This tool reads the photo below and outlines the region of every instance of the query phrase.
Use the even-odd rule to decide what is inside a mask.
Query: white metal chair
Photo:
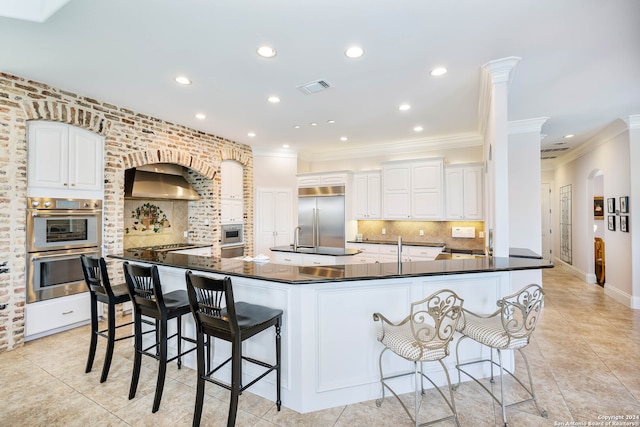
[[[380,327],[377,333],[377,339],[385,346],[379,357],[380,378],[382,389],[382,397],[375,402],[380,407],[385,397],[385,388],[389,390],[398,400],[415,426],[431,424],[450,419],[454,419],[457,425],[460,426],[455,405],[454,398],[449,375],[446,367],[441,360],[449,354],[449,345],[462,314],[462,300],[453,292],[449,290],[441,290],[422,300],[411,304],[410,315],[397,324],[391,322],[378,312],[373,314],[374,321],[380,321]],[[418,417],[420,406],[418,393],[424,396],[424,377],[432,384],[442,397],[452,411],[452,415],[435,420],[419,424]],[[386,381],[408,375],[414,375],[415,387],[415,399],[414,416],[396,393]],[[404,359],[414,362],[414,370],[386,377],[384,376],[382,366],[382,358],[387,349]],[[449,400],[439,387],[424,373],[423,362],[438,361],[445,372],[450,395]]]
[[[458,373],[458,387],[460,383],[460,372],[464,373],[478,383],[502,407],[502,416],[505,427],[507,426],[506,411],[507,407],[533,401],[542,417],[547,418],[547,412],[540,408],[535,396],[530,368],[526,356],[522,350],[529,342],[542,309],[544,293],[540,285],[532,284],[513,294],[504,297],[497,301],[498,310],[491,314],[486,315],[476,314],[463,308],[463,318],[456,329],[463,335],[458,341],[456,348],[456,357]],[[462,368],[463,366],[489,362],[491,367],[491,382],[494,382],[493,365],[500,367],[500,394],[499,398],[477,379]],[[464,363],[459,363],[459,347],[466,337],[492,349],[490,359],[486,359]],[[524,361],[529,379],[529,388],[511,372],[503,367],[502,350],[518,350]],[[507,373],[519,383],[528,394],[529,398],[513,403],[505,404],[503,372]],[[493,360],[493,349],[498,353],[498,364]]]

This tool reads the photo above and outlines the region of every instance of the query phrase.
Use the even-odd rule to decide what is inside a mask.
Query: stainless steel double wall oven
[[[67,199],[30,197],[28,201],[26,230],[27,234],[27,302],[30,303],[87,291],[79,259],[79,255],[101,256],[102,234],[102,201],[91,199]]]

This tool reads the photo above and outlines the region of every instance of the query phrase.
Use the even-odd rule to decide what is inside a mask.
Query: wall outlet
[[[386,234],[386,230],[384,227],[381,232],[382,235],[385,235]]]
[[[482,231],[480,231],[479,234],[479,238],[483,238],[485,237],[485,233]]]
[[[183,237],[186,238],[188,237],[188,231],[184,231],[183,233]]]
[[[420,236],[424,236],[424,230],[419,230],[419,234]]]

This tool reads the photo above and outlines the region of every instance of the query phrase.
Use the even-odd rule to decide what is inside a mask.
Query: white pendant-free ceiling
[[[426,146],[433,142],[469,144],[480,141],[479,100],[481,66],[493,60],[514,56],[521,58],[509,92],[509,121],[549,117],[543,128],[543,149],[562,143],[571,148],[583,142],[616,119],[640,113],[640,1],[528,0],[406,0],[399,2],[344,1],[180,0],[70,0],[66,5],[60,0],[49,19],[29,19],[7,13],[0,17],[0,71],[39,81],[68,91],[258,147],[280,149],[285,144],[305,158],[327,158],[409,145]],[[358,58],[348,58],[344,52],[355,45],[365,52]],[[275,50],[275,56],[263,57],[256,52],[265,45]],[[180,75],[191,79],[192,85],[179,85],[173,80]],[[429,72],[438,67],[447,68],[446,74],[432,77]],[[331,89],[320,90],[319,81],[330,82]],[[300,88],[313,83],[309,95]],[[266,101],[272,95],[280,99],[277,104]],[[399,111],[400,104],[410,104],[410,110]],[[573,139],[562,139],[565,134],[576,134]],[[43,6],[48,2],[22,2]]]

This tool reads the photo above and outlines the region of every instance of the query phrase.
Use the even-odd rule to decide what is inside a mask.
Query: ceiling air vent
[[[333,87],[331,84],[324,80],[319,80],[310,82],[303,85],[296,87],[305,94],[312,94],[320,92],[329,89]]]

